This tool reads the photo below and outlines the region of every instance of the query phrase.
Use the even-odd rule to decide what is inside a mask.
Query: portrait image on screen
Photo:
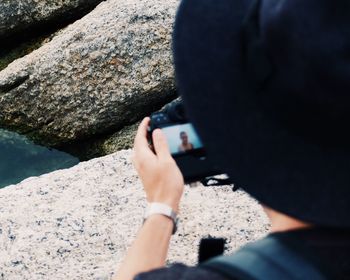
[[[163,131],[167,139],[171,154],[175,155],[178,154],[184,154],[193,151],[197,149],[203,148],[201,141],[198,136],[193,127],[189,122],[185,124],[181,124],[162,128],[162,132]]]

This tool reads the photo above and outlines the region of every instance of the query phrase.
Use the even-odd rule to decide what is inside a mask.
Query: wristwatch
[[[175,233],[177,229],[178,221],[177,215],[170,206],[166,205],[166,204],[154,202],[155,203],[149,203],[144,216],[144,221],[145,223],[146,219],[152,215],[156,214],[160,214],[165,216],[171,219],[172,220],[174,225],[172,234],[174,234]]]

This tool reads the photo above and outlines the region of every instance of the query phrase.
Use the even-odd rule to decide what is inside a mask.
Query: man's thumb
[[[161,129],[155,129],[153,132],[153,145],[156,153],[158,157],[163,158],[165,158],[171,156],[170,153],[168,144],[165,136]]]

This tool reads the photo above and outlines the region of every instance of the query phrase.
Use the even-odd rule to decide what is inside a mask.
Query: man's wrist
[[[171,233],[172,233],[173,229],[173,221],[167,217],[161,214],[154,214],[150,216],[143,222],[146,223],[151,223],[159,228],[160,227],[165,229],[169,228]]]
[[[144,222],[154,215],[160,215],[167,219],[171,222],[173,223],[173,234],[176,232],[178,219],[177,218],[177,213],[168,205],[163,203],[153,202],[154,203],[149,203],[146,211],[144,217]]]

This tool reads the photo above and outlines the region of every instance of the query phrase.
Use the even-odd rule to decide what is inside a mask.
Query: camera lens
[[[167,109],[167,113],[169,117],[169,119],[175,122],[185,122],[187,119],[185,113],[185,111],[183,105],[180,101],[177,101],[170,104],[169,105]]]

